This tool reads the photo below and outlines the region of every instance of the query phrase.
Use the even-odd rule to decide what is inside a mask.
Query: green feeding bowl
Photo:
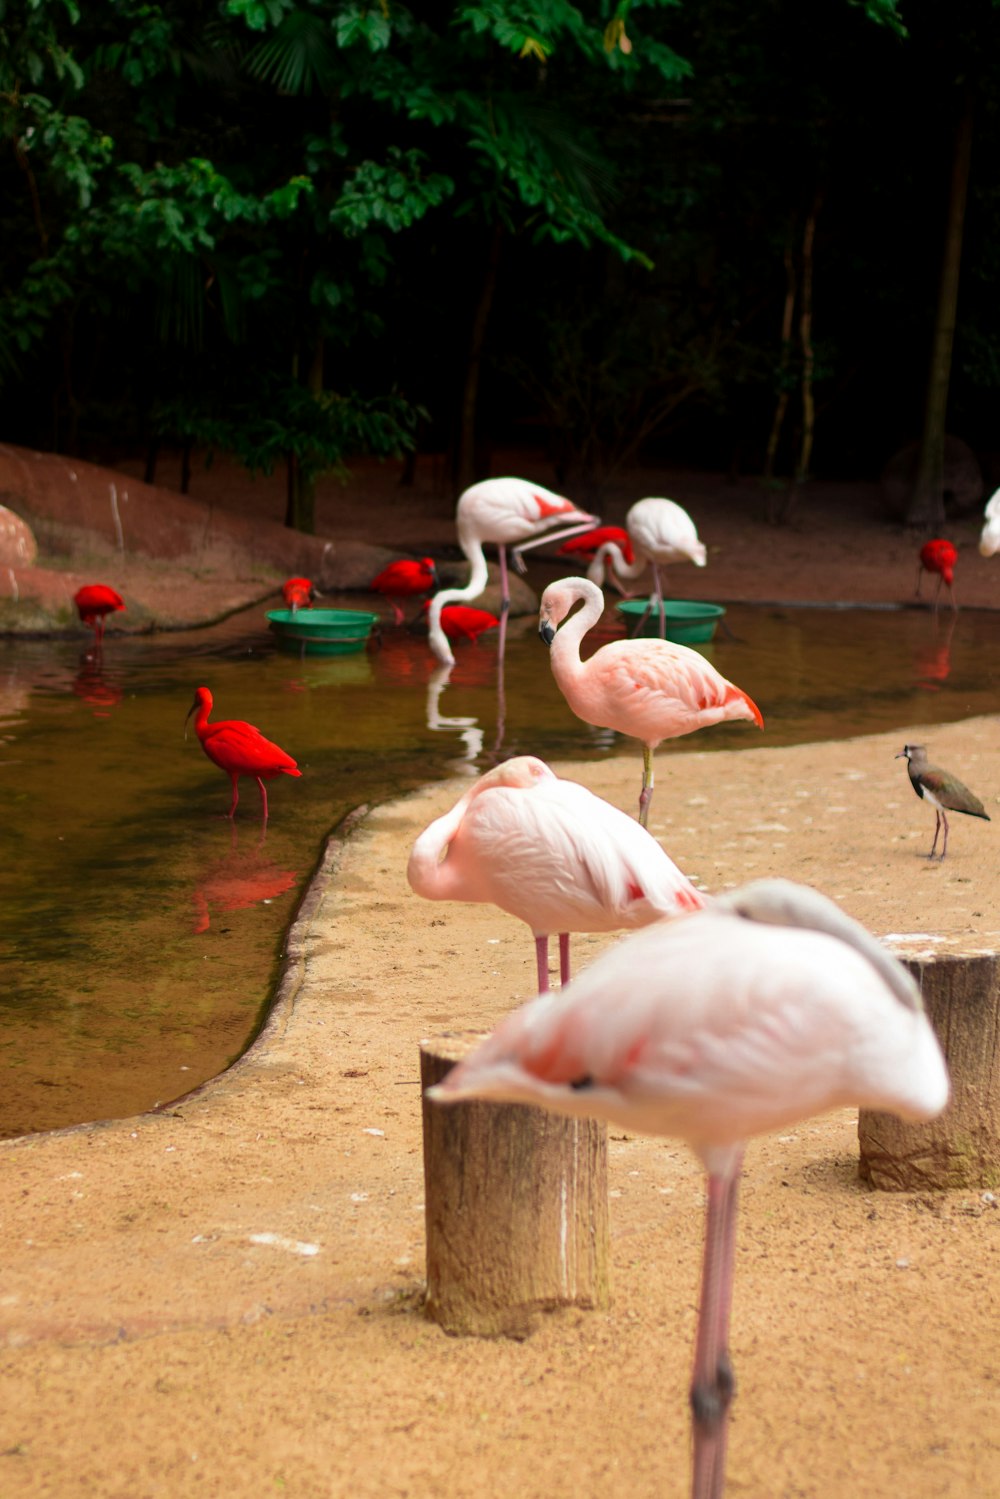
[[[268,611],[266,616],[280,648],[291,653],[318,656],[338,656],[361,651],[366,647],[372,628],[380,620],[377,614],[365,611],[304,608],[296,611],[281,609]]]
[[[696,601],[664,600],[666,640],[689,645],[712,641],[719,620],[726,612],[723,606]],[[616,610],[624,617],[628,634],[632,635],[648,607],[648,612],[637,632],[640,636],[658,638],[660,631],[659,611],[654,598],[649,604],[643,600],[627,600],[616,604]]]

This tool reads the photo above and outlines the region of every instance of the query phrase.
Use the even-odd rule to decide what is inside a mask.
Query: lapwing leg
[[[934,838],[932,843],[932,847],[927,857],[930,860],[934,859],[936,847],[942,820],[942,812],[935,806],[935,814],[936,818]]]
[[[948,823],[946,813],[942,810],[940,815],[943,826],[943,844],[940,859],[942,862],[946,854],[948,838]]]

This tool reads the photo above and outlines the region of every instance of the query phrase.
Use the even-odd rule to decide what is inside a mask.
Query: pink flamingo
[[[722,1499],[728,1414],[735,1386],[728,1347],[738,1181],[747,1138],[787,1126],[830,1108],[857,1105],[924,1121],[943,1110],[949,1095],[948,1071],[911,975],[866,931],[815,890],[776,880],[759,882],[717,898],[706,911],[633,934],[602,955],[564,990],[534,999],[508,1016],[495,1033],[459,1063],[427,1096],[442,1102],[487,1098],[539,1105],[563,1114],[602,1118],[632,1130],[681,1138],[695,1151],[709,1177],[701,1296],[692,1383],[693,1499]]]
[[[106,616],[113,612],[124,611],[126,607],[121,595],[111,587],[101,584],[83,585],[73,596],[81,622],[93,628],[95,633],[95,641],[98,648],[102,647]]]
[[[1000,488],[993,493],[985,507],[984,514],[984,521],[978,546],[979,553],[985,557],[995,555],[1000,549]]]
[[[510,602],[506,552],[507,545],[517,543],[512,553],[515,564],[522,571],[521,552],[533,546],[560,539],[597,523],[598,518],[576,508],[570,501],[542,487],[517,477],[487,479],[471,486],[459,498],[456,514],[458,542],[472,569],[466,587],[441,590],[432,598],[428,622],[430,645],[437,659],[447,665],[454,664],[454,657],[440,622],[441,611],[448,603],[469,602],[483,594],[488,582],[488,569],[483,548],[485,541],[498,544],[501,587],[501,616],[498,651],[503,657],[507,617]],[[551,529],[558,522],[570,523],[556,532]]]
[[[372,580],[370,588],[386,597],[393,611],[395,625],[401,625],[404,620],[404,613],[397,600],[427,593],[435,588],[437,580],[436,566],[432,558],[425,557],[421,559],[402,559],[391,563]]]
[[[663,640],[645,638],[608,642],[584,663],[579,655],[582,638],[602,615],[604,602],[600,587],[586,578],[567,578],[548,585],[541,598],[539,633],[551,648],[552,673],[570,708],[581,720],[638,738],[643,742],[643,777],[638,819],[645,828],[653,789],[653,753],[659,742],[728,720],[749,720],[763,728],[762,713],[745,691],[726,680],[698,651]],[[578,600],[584,606],[568,621],[567,615]]]
[[[599,548],[587,572],[591,581],[601,585],[607,580],[622,592],[620,580],[637,580],[648,567],[652,568],[654,586],[649,606],[655,601],[660,617],[660,637],[665,637],[665,610],[659,569],[661,565],[689,561],[704,568],[707,559],[706,548],[699,539],[695,525],[689,514],[676,502],[662,498],[646,498],[635,503],[626,514],[626,526],[634,554],[634,561],[626,560],[620,547],[610,540]]]
[[[413,891],[429,899],[491,903],[528,924],[534,934],[539,989],[548,988],[548,941],[550,933],[559,932],[561,983],[569,979],[569,934],[574,931],[598,932],[637,927],[706,905],[707,897],[692,885],[653,838],[632,819],[576,782],[559,778],[542,760],[524,755],[499,764],[479,778],[450,811],[434,821],[416,838],[406,872]]]
[[[233,819],[238,802],[238,781],[241,774],[256,778],[260,791],[264,823],[268,818],[268,803],[265,782],[283,773],[295,777],[302,776],[295,760],[278,746],[264,737],[257,728],[245,721],[233,720],[210,723],[209,718],[213,705],[213,695],[207,687],[201,686],[196,689],[193,703],[187,714],[188,719],[195,713],[195,729],[206,756],[229,775],[232,785],[232,802],[226,815]]]
[[[958,612],[953,586],[954,570],[958,555],[957,550],[953,543],[943,538],[935,538],[925,543],[920,549],[916,579],[915,596],[920,596],[923,573],[927,572],[937,576],[937,584],[932,605],[936,612],[942,583],[946,584],[953,612]]]

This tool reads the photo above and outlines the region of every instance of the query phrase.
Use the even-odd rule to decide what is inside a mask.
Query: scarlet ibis
[[[928,858],[934,859],[938,836],[942,826],[944,835],[940,861],[944,859],[947,850],[948,832],[947,809],[991,821],[978,797],[951,773],[929,763],[925,745],[908,744],[894,758],[906,758],[910,782],[917,796],[928,801],[935,809],[936,819],[934,839]]]
[[[120,594],[111,587],[101,584],[83,585],[73,596],[81,621],[94,629],[97,646],[102,645],[106,616],[111,613],[125,610],[126,606]]]
[[[539,634],[551,648],[552,674],[573,712],[584,721],[636,737],[643,742],[644,768],[638,820],[645,827],[653,788],[652,752],[663,739],[677,737],[726,720],[745,719],[763,727],[761,712],[745,691],[726,680],[698,651],[665,640],[644,638],[610,642],[584,661],[580,657],[581,639],[603,614],[604,598],[600,588],[587,578],[572,577],[547,586],[541,598]],[[571,609],[580,600],[584,606],[568,620]]]
[[[428,626],[430,646],[438,660],[447,665],[454,665],[454,656],[440,622],[441,611],[449,603],[467,603],[483,594],[488,582],[488,569],[483,548],[484,541],[498,545],[501,592],[501,619],[497,654],[504,655],[506,620],[510,602],[506,550],[508,544],[515,543],[512,554],[517,567],[524,569],[520,554],[529,547],[556,540],[598,524],[598,518],[577,509],[570,501],[539,485],[511,476],[480,481],[461,493],[456,510],[456,525],[459,544],[471,567],[469,582],[462,588],[444,589],[432,598]],[[556,532],[551,527],[561,522],[570,523]]]
[[[921,1122],[936,1117],[947,1104],[950,1089],[947,1065],[911,974],[876,939],[816,891],[781,880],[762,880],[726,894],[705,909],[631,934],[595,960],[567,988],[535,998],[506,1017],[492,1036],[471,1051],[426,1096],[437,1104],[487,1098],[543,1107],[567,1116],[601,1118],[634,1133],[660,1134],[687,1142],[707,1173],[707,1195],[702,1282],[690,1398],[693,1432],[692,1499],[722,1499],[727,1427],[735,1385],[728,1343],[734,1265],[738,1186],[747,1139],[789,1126],[835,1107],[862,1106]],[[803,1247],[804,1269],[819,1275],[818,1250]]]
[[[627,530],[621,527],[608,525],[587,530],[565,541],[559,548],[559,554],[572,557],[590,562],[603,545],[614,542],[618,547],[626,563],[631,565],[634,556],[631,539]]]
[[[480,634],[499,625],[497,617],[488,611],[466,605],[447,605],[441,610],[440,626],[448,640],[466,639],[475,642]],[[427,600],[422,607],[425,613],[430,610],[431,601]]]
[[[404,614],[397,600],[430,592],[436,587],[437,577],[434,561],[429,557],[418,559],[401,559],[390,564],[371,581],[370,588],[386,597],[393,610],[395,625],[403,624]]]
[[[700,909],[708,900],[677,867],[653,837],[632,818],[576,782],[557,777],[546,763],[532,756],[518,756],[493,767],[476,781],[449,812],[432,822],[414,842],[406,877],[416,893],[429,899],[492,903],[530,925],[534,936],[539,990],[548,989],[548,942],[550,933],[559,932],[561,982],[569,979],[569,933],[637,928],[682,912]]]
[[[256,778],[260,791],[264,823],[268,817],[268,800],[264,782],[283,774],[299,778],[301,774],[295,760],[277,745],[265,738],[255,726],[240,720],[208,722],[213,705],[213,695],[207,687],[201,686],[196,689],[193,703],[187,714],[188,719],[195,713],[195,729],[206,756],[229,775],[232,784],[233,798],[227,816],[234,817],[238,801],[238,778],[243,775]]]
[[[957,550],[953,543],[943,538],[935,538],[925,543],[920,549],[915,592],[916,596],[920,596],[923,573],[937,574],[937,583],[933,603],[936,611],[942,583],[946,585],[950,598],[952,609],[958,610],[953,585],[954,570],[957,559]]]
[[[315,589],[310,579],[303,577],[294,577],[287,580],[282,587],[282,593],[287,608],[294,612],[301,607],[310,607],[315,597]]]

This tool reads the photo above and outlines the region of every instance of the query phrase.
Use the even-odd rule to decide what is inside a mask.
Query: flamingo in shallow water
[[[915,591],[916,596],[920,596],[922,579],[924,572],[936,575],[937,581],[933,602],[934,609],[937,610],[942,583],[947,587],[952,609],[957,612],[957,605],[953,586],[954,570],[957,559],[957,550],[953,543],[943,538],[936,538],[927,542],[920,548]]]
[[[297,777],[302,776],[295,760],[278,746],[264,737],[256,727],[242,720],[208,722],[213,705],[213,695],[207,687],[197,687],[187,718],[195,714],[195,729],[206,756],[229,775],[232,785],[232,802],[226,815],[233,819],[238,802],[238,781],[240,776],[251,776],[257,781],[260,791],[264,823],[268,818],[268,803],[265,782],[282,774]]]
[[[579,654],[582,638],[603,614],[604,601],[601,589],[587,578],[567,578],[548,585],[541,598],[539,633],[550,649],[553,677],[574,713],[585,722],[636,737],[643,742],[643,777],[638,821],[645,827],[653,789],[653,752],[661,741],[729,720],[749,720],[763,728],[762,714],[747,693],[724,678],[698,651],[663,640],[644,638],[609,642],[584,662]],[[569,619],[571,609],[579,600],[583,607]]]
[[[391,563],[372,580],[370,588],[386,597],[393,611],[395,625],[401,625],[404,620],[404,613],[397,600],[431,592],[435,588],[437,580],[436,568],[432,558],[425,557],[421,559],[402,559]]]
[[[406,872],[414,892],[430,899],[491,903],[527,923],[535,936],[538,988],[548,988],[548,938],[559,932],[561,983],[569,979],[569,934],[574,931],[598,932],[640,927],[680,912],[700,909],[708,900],[676,866],[653,837],[633,819],[576,782],[559,778],[541,759],[521,755],[500,764],[481,776],[448,812],[431,823],[415,840]]]
[[[125,610],[126,606],[120,594],[111,587],[101,584],[83,585],[73,596],[81,621],[94,629],[96,643],[99,648],[103,642],[106,616],[114,612]]]
[[[635,560],[627,561],[620,548],[612,540],[600,546],[586,574],[597,585],[609,580],[621,591],[620,580],[638,579],[648,566],[653,569],[653,589],[649,609],[655,604],[659,613],[661,639],[665,636],[665,610],[659,569],[661,565],[689,561],[700,567],[706,566],[707,555],[705,545],[699,540],[695,523],[687,512],[674,501],[663,498],[646,498],[635,503],[626,514],[626,528],[632,544]]]
[[[597,1117],[635,1131],[673,1136],[688,1142],[708,1173],[708,1190],[703,1272],[691,1394],[693,1425],[693,1499],[722,1499],[728,1414],[735,1387],[728,1346],[738,1183],[747,1138],[788,1126],[834,1107],[857,1105],[924,1121],[942,1111],[950,1093],[946,1065],[911,975],[866,930],[813,890],[784,881],[759,881],[718,898],[707,910],[633,934],[601,956],[564,990],[534,999],[508,1016],[492,1036],[468,1055],[427,1096],[444,1103],[483,1098],[538,1105],[569,1116]]]
[[[456,519],[458,542],[471,567],[469,582],[464,587],[440,590],[431,601],[428,623],[430,645],[437,659],[448,666],[454,663],[454,656],[440,622],[441,610],[449,603],[466,603],[482,595],[487,585],[489,573],[482,545],[487,542],[498,544],[501,587],[501,610],[498,652],[503,657],[509,600],[506,547],[517,542],[512,553],[516,566],[523,568],[520,554],[529,547],[556,540],[598,523],[598,518],[579,510],[568,500],[540,486],[514,476],[481,481],[464,491],[457,504]],[[559,523],[566,523],[558,530],[551,529]]]

